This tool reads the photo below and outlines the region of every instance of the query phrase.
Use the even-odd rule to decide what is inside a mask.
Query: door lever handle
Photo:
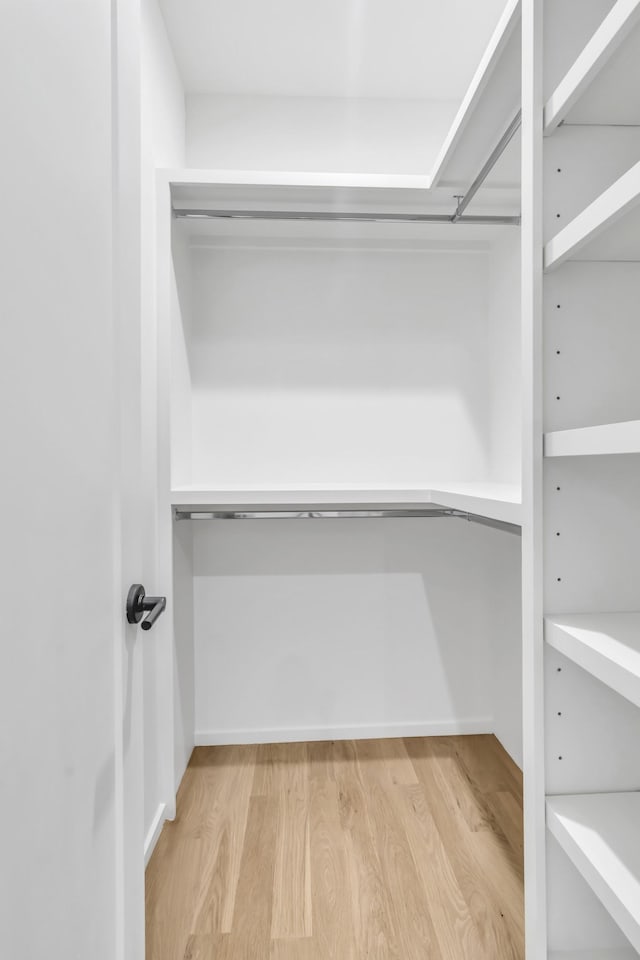
[[[166,597],[147,597],[144,588],[141,584],[133,584],[128,593],[126,604],[126,615],[128,623],[137,624],[142,620],[141,628],[146,631],[150,630],[158,618],[166,608]]]

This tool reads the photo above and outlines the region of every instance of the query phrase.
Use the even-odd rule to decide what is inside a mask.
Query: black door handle
[[[144,631],[149,631],[166,607],[166,597],[150,597],[146,596],[144,587],[139,584],[133,584],[128,593],[126,604],[126,615],[128,623],[137,624],[142,620],[141,627]],[[148,614],[143,621],[144,613]]]

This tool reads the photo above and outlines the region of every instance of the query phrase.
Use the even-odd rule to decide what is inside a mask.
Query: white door
[[[139,552],[139,200],[137,4],[132,0],[4,0],[0,28],[0,88],[2,203],[0,218],[0,484],[3,517],[0,530],[0,956],[32,960],[143,960],[143,876],[141,687],[141,632],[124,621],[124,599],[130,582],[144,579]]]

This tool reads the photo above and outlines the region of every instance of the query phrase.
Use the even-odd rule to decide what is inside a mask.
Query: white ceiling
[[[159,0],[187,92],[287,96],[427,98],[445,100],[461,100],[505,5],[505,0]]]

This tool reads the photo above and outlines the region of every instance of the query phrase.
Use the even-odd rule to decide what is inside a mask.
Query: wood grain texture
[[[147,869],[147,960],[468,960],[522,960],[524,953],[522,830],[522,782],[520,772],[492,735],[369,741],[197,748],[179,791],[177,820],[166,825]]]

